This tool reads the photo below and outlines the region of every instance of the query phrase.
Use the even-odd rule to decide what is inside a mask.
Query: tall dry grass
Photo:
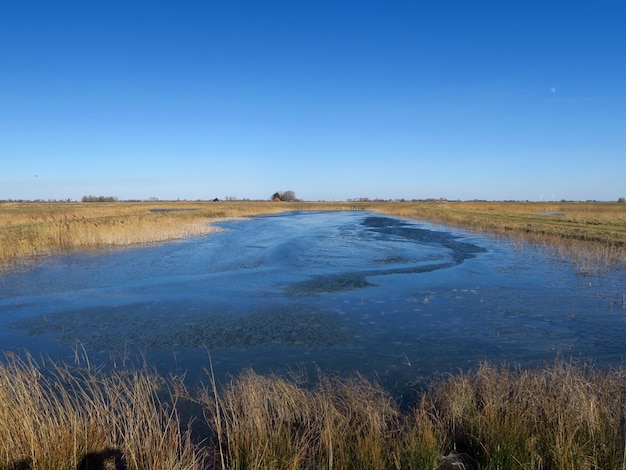
[[[37,256],[53,254],[76,249],[87,249],[97,247],[148,243],[210,232],[211,228],[205,216],[192,216],[185,211],[168,213],[150,212],[151,206],[135,204],[3,204],[0,208],[0,265],[5,265]]]
[[[361,376],[331,377],[320,374],[312,381],[301,375],[288,378],[273,375],[263,376],[247,370],[223,386],[210,379],[208,386],[189,391],[180,380],[165,379],[147,368],[106,371],[87,366],[69,366],[8,355],[0,369],[0,468],[43,469],[248,469],[418,469],[422,470],[467,469],[596,469],[617,470],[626,468],[625,450],[626,442],[626,369],[604,370],[558,360],[546,367],[527,370],[483,363],[476,371],[456,374],[433,382],[408,411],[401,412],[393,398],[377,383]],[[205,421],[209,429],[194,437],[177,412],[180,404],[197,408],[196,422]]]
[[[484,364],[474,373],[459,374],[433,384],[411,411],[402,415],[390,396],[376,384],[361,377],[346,379],[321,378],[316,387],[306,388],[296,381],[272,376],[264,377],[249,371],[235,379],[216,395],[208,388],[200,400],[208,411],[207,418],[220,438],[217,461],[225,468],[300,469],[311,468],[436,469],[626,469],[624,428],[626,384],[622,370],[600,372],[588,366],[557,361],[546,368],[529,370],[514,369]]]
[[[191,442],[190,433],[182,431],[176,409],[177,397],[173,386],[154,373],[145,369],[117,371],[106,373],[91,368],[69,367],[44,361],[36,362],[32,357],[20,358],[9,354],[7,361],[0,368],[0,469],[14,468],[48,470],[58,469],[109,468],[135,470],[168,469],[203,469],[203,451]]]
[[[429,396],[431,409],[436,409],[459,450],[468,454],[478,468],[489,469],[517,468],[534,469],[626,469],[624,449],[626,444],[624,430],[626,384],[623,371],[600,372],[590,367],[557,361],[553,366],[541,370],[523,371],[485,364],[474,374],[456,376],[436,385]]]
[[[402,456],[397,444],[400,433],[399,413],[392,399],[380,386],[359,376],[346,379],[322,377],[316,388],[310,388],[299,382],[272,375],[263,377],[249,370],[236,378],[215,396],[212,389],[206,389],[200,398],[208,413],[207,417],[218,437],[217,441],[220,445],[220,460],[226,468],[300,469],[309,468],[400,468]]]

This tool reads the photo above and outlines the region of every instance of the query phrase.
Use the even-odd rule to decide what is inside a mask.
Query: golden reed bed
[[[492,469],[609,470],[626,468],[625,406],[626,382],[623,369],[600,372],[589,367],[558,361],[541,369],[521,370],[482,364],[475,372],[448,377],[432,384],[410,408],[401,411],[395,401],[375,382],[361,377],[338,378],[320,375],[309,381],[305,376],[292,377],[262,376],[248,370],[222,386],[212,381],[209,367],[206,386],[188,390],[178,377],[165,378],[144,367],[117,369],[106,372],[83,361],[71,366],[9,355],[0,365],[0,469],[74,470],[327,469],[408,469],[425,470]]]

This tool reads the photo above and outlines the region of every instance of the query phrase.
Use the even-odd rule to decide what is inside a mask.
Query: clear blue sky
[[[268,198],[277,190],[292,190],[304,200],[340,200],[354,198],[544,199],[611,200],[626,196],[626,3],[622,1],[353,1],[133,1],[19,1],[0,1],[0,199],[78,199],[87,194],[143,199]]]

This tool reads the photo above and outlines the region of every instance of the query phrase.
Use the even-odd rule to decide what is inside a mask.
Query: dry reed
[[[522,370],[483,364],[475,373],[459,374],[433,384],[408,414],[401,415],[395,403],[378,385],[361,377],[346,379],[320,378],[316,387],[304,387],[297,381],[273,376],[263,377],[249,371],[235,379],[216,397],[207,389],[200,400],[208,411],[207,418],[222,438],[221,456],[224,468],[362,468],[381,469],[398,468],[434,470],[448,468],[512,469],[625,469],[624,401],[626,386],[623,370],[600,372],[587,365],[575,365],[559,360],[544,369]]]
[[[358,376],[347,379],[321,377],[318,386],[312,389],[304,386],[297,380],[290,381],[278,376],[264,376],[248,371],[236,378],[215,397],[210,389],[206,389],[200,400],[209,412],[208,418],[224,446],[220,460],[224,462],[225,468],[264,468],[271,469],[328,468],[400,468],[401,456],[396,449],[395,440],[399,435],[399,414],[390,397],[376,384]]]
[[[0,468],[29,468],[42,470],[87,468],[89,462],[107,461],[112,468],[134,470],[169,469],[197,469],[203,467],[202,450],[191,443],[190,432],[182,432],[176,409],[177,396],[167,389],[168,383],[149,370],[132,370],[116,371],[106,374],[93,368],[73,367],[42,361],[38,363],[31,357],[21,358],[7,354],[7,362],[0,367]],[[90,468],[105,468],[94,463]]]
[[[467,453],[480,469],[513,468],[536,469],[626,469],[624,457],[624,400],[626,389],[623,371],[600,372],[588,366],[557,361],[554,365],[543,370],[521,371],[485,364],[473,375],[459,375],[436,385],[429,397],[432,401],[430,405],[443,419],[459,451]]]
[[[189,392],[179,380],[166,380],[145,368],[107,371],[87,366],[71,367],[8,355],[0,372],[0,468],[34,469],[244,469],[350,469],[354,468],[439,470],[446,469],[626,469],[625,453],[626,385],[624,369],[601,371],[588,365],[573,364],[559,360],[543,368],[526,370],[482,364],[475,372],[461,373],[433,382],[408,412],[402,414],[393,398],[375,382],[360,376],[342,378],[319,375],[313,382],[300,375],[289,378],[245,372],[221,387],[210,377],[210,386]],[[183,431],[177,408],[180,400],[197,407],[210,427],[202,440],[192,440],[190,431]],[[108,460],[107,466],[95,459],[89,468],[85,463],[91,458]]]

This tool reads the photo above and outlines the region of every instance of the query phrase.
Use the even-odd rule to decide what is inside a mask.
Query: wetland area
[[[180,241],[86,253],[82,252],[44,258],[36,265],[22,267],[0,274],[0,343],[4,351],[24,351],[72,362],[76,349],[107,362],[142,355],[162,373],[185,370],[190,381],[203,380],[210,354],[219,381],[252,367],[258,373],[304,370],[378,377],[392,393],[401,395],[409,389],[438,375],[476,368],[483,361],[528,366],[551,362],[557,357],[582,359],[600,365],[621,365],[626,354],[626,304],[623,268],[618,267],[593,275],[579,273],[573,264],[553,256],[549,249],[428,223],[365,211],[293,212],[214,222],[221,230]]]

